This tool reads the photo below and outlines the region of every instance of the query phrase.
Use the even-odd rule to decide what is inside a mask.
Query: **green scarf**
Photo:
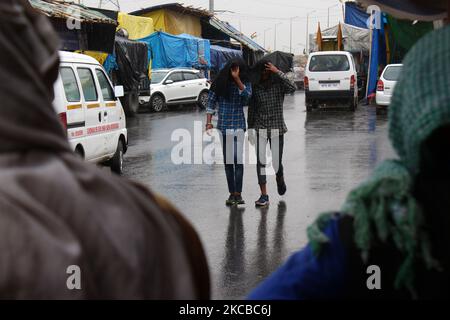
[[[414,281],[414,265],[420,259],[428,269],[439,268],[439,264],[433,259],[428,235],[423,231],[425,221],[423,212],[412,194],[413,182],[419,172],[421,147],[423,142],[437,129],[444,125],[450,124],[450,26],[440,30],[432,32],[420,40],[411,50],[405,58],[402,74],[397,84],[389,111],[389,137],[400,159],[386,161],[377,168],[369,179],[354,190],[350,192],[342,208],[342,212],[354,218],[354,241],[362,256],[363,261],[367,261],[374,241],[379,240],[385,242],[391,239],[398,250],[405,256],[396,276],[395,285],[396,289],[407,288],[415,298]],[[308,228],[307,233],[313,251],[319,255],[322,245],[330,241],[323,232],[332,216],[329,212],[319,216],[315,223]]]

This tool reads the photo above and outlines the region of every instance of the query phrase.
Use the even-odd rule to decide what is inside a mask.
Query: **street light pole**
[[[275,24],[274,33],[274,50],[272,51],[276,51],[277,43],[277,26],[283,24],[281,23],[277,23],[279,24]]]
[[[292,53],[292,32],[293,28],[292,23],[293,25],[293,20],[297,19],[299,17],[298,16],[290,18],[290,44],[289,49],[290,47],[290,53]]]
[[[267,31],[271,30],[271,28],[267,28],[269,29],[264,30],[264,49],[267,49],[266,44],[266,35]]]
[[[307,13],[306,22],[306,54],[309,54],[309,15],[317,11],[315,10]]]
[[[209,0],[209,11],[212,13],[214,13],[214,0]]]
[[[335,7],[339,5],[340,4],[336,4],[336,5],[331,6],[327,8],[328,12],[327,25],[328,29],[330,26],[330,9]]]

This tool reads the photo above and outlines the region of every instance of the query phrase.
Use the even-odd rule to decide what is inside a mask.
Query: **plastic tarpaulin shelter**
[[[239,50],[236,50],[220,46],[215,45],[211,45],[211,70],[217,73],[223,68],[228,61],[237,58],[239,58],[243,59],[243,52]]]
[[[162,32],[156,32],[148,37],[138,40],[144,42],[148,45],[149,55],[151,62],[152,69],[171,68],[186,68],[207,69],[211,67],[210,52],[210,44],[209,40],[194,37],[190,35],[182,35],[176,36]]]
[[[343,39],[343,50],[351,52],[369,52],[371,44],[370,39],[370,30],[356,27],[346,24],[341,24],[342,33]],[[322,42],[327,41],[331,39],[337,43],[339,24],[330,28],[326,29],[321,32],[322,36]],[[319,51],[318,48],[316,39],[317,35],[311,33],[310,38],[311,51]]]
[[[119,25],[118,28],[124,28],[128,33],[129,39],[134,40],[146,37],[152,34],[154,31],[153,19],[146,17],[140,17],[127,14],[123,12],[119,12],[118,17],[118,21]]]
[[[400,20],[393,17],[387,14],[387,18],[390,32],[394,43],[394,47],[397,47],[397,50],[401,50],[402,52],[406,52],[422,37],[429,32],[433,31],[433,23],[429,22],[418,22],[413,25],[411,21],[407,20]]]
[[[346,2],[345,5],[345,18],[344,20],[345,24],[351,25],[360,28],[368,29],[368,23],[370,16],[369,14],[361,10],[356,4],[357,3],[350,2]]]
[[[122,37],[116,36],[115,47],[115,55],[117,66],[116,72],[115,74],[119,83],[123,85],[126,91],[136,90],[142,80],[147,78],[148,74],[148,46],[144,43],[130,40]]]
[[[143,14],[144,17],[153,18],[154,27],[155,31],[160,31],[176,35],[184,33],[190,34],[197,37],[202,37],[202,31],[200,18],[165,9],[161,9]]]
[[[382,11],[390,14],[400,19],[407,19],[412,21],[416,20],[421,21],[426,21],[430,22],[447,18],[448,0],[398,0],[360,0],[361,2],[372,5],[376,5],[380,7]]]

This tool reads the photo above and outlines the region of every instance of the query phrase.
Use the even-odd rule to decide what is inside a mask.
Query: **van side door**
[[[85,111],[86,134],[87,138],[85,149],[85,159],[89,161],[95,160],[105,155],[105,135],[102,130],[103,114],[104,109],[100,100],[100,95],[97,89],[96,83],[94,79],[94,73],[92,69],[89,65],[81,65],[77,65],[77,73],[83,95],[82,103]]]
[[[118,143],[120,134],[120,127],[121,113],[118,105],[116,99],[115,94],[110,82],[107,77],[104,71],[97,67],[95,70],[95,75],[100,91],[100,96],[101,102],[104,106],[103,113],[103,125],[106,126],[104,132],[105,132],[106,146],[106,154],[111,155],[115,153],[117,148]]]
[[[85,137],[86,133],[85,128],[85,112],[82,105],[82,100],[80,88],[73,65],[66,63],[62,63],[59,70],[61,82],[63,87],[64,97],[61,97],[61,101],[64,106],[64,112],[66,112],[67,124],[67,136],[71,144],[77,144],[79,142],[82,144],[81,138]],[[76,145],[71,145],[74,149]],[[79,140],[76,142],[73,140]]]

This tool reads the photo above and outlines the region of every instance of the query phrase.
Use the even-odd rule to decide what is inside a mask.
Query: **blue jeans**
[[[226,176],[228,185],[229,193],[241,193],[243,186],[243,176],[244,172],[243,157],[243,149],[244,145],[245,133],[242,129],[237,131],[227,132],[227,134],[222,134],[222,145]]]

